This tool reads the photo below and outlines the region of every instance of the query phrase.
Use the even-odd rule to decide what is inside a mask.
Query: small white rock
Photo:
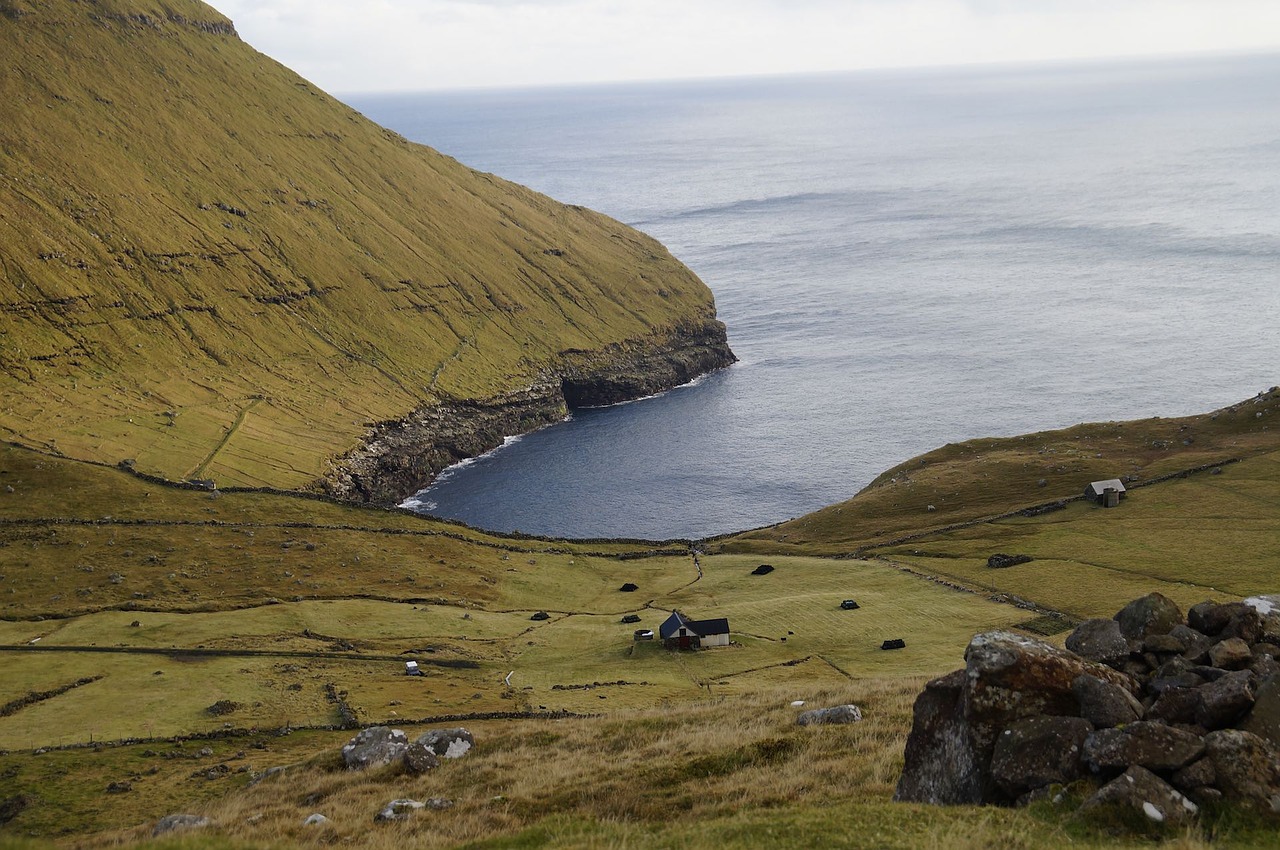
[[[313,826],[322,825],[328,823],[329,819],[321,813],[313,813],[306,818],[302,823],[306,826]]]
[[[1165,820],[1164,814],[1154,805],[1149,801],[1143,803],[1143,812],[1149,819],[1155,822],[1160,823]]]

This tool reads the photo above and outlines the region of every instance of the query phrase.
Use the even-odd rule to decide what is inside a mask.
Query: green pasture
[[[1185,607],[1205,599],[1223,600],[1280,590],[1280,497],[1280,453],[1272,452],[1221,468],[1220,474],[1205,472],[1131,490],[1118,508],[1106,509],[1080,501],[1041,517],[999,520],[871,551],[923,574],[948,577],[978,588],[1011,593],[1049,608],[1082,617],[1111,616],[1123,602],[1152,591],[1162,592]],[[1003,569],[987,568],[987,558],[994,553],[1031,555],[1033,562]]]

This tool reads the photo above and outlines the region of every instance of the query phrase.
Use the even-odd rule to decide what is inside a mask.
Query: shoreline
[[[612,344],[599,351],[566,351],[558,366],[543,373],[541,379],[521,389],[486,399],[448,401],[419,408],[400,419],[376,424],[356,447],[334,461],[328,473],[309,488],[343,501],[397,506],[424,490],[445,470],[500,448],[505,441],[562,421],[575,409],[605,407],[659,395],[738,362],[728,345],[725,326],[716,319],[708,319],[621,344]]]

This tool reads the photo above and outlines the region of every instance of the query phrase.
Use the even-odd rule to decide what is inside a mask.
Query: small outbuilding
[[[1110,479],[1091,482],[1086,488],[1084,494],[1086,499],[1108,508],[1118,506],[1120,500],[1126,497],[1126,487],[1120,479]]]
[[[691,620],[678,611],[673,611],[669,618],[660,626],[659,633],[665,647],[669,649],[694,649],[730,645],[728,619],[722,618],[702,620]]]
[[[407,661],[405,664],[405,675],[412,676],[422,676],[423,674],[417,661]]]

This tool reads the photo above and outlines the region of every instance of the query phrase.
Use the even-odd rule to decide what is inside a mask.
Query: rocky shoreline
[[[507,436],[523,434],[563,419],[571,409],[603,406],[633,400],[677,387],[707,373],[730,365],[737,360],[728,345],[724,324],[715,320],[685,324],[666,332],[593,351],[573,350],[564,352],[559,362],[544,372],[542,378],[528,387],[488,399],[449,401],[417,409],[404,418],[376,424],[357,447],[335,461],[329,474],[315,484],[314,489],[341,500],[392,506],[425,487],[445,468],[498,447]]]

